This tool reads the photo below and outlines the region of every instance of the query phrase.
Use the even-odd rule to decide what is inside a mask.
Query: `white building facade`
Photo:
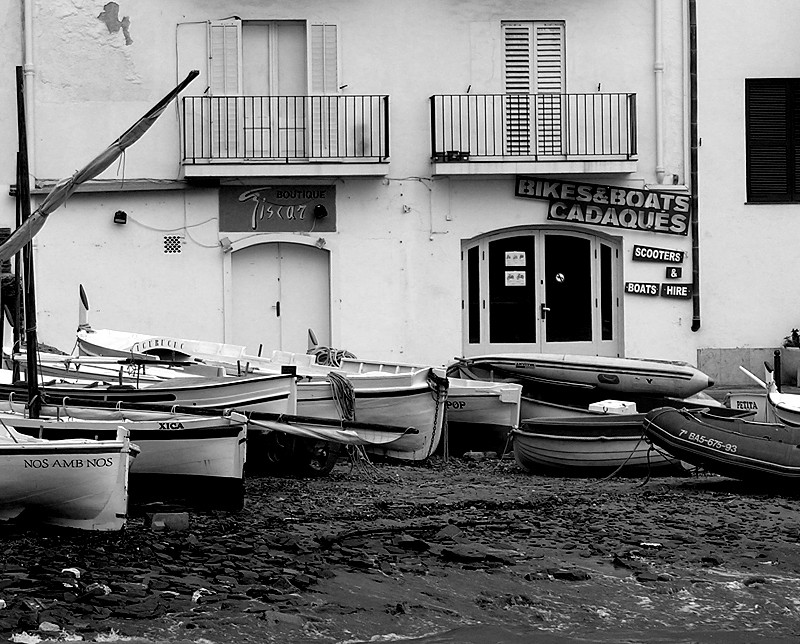
[[[778,266],[754,284],[754,272],[791,215],[791,206],[765,206],[776,213],[754,218],[745,203],[742,129],[730,136],[724,119],[743,124],[743,104],[727,92],[745,89],[742,73],[720,72],[712,54],[699,55],[701,146],[697,148],[692,97],[693,20],[698,17],[698,42],[713,52],[722,46],[724,3],[711,1],[698,14],[689,0],[521,1],[490,3],[469,0],[226,2],[20,0],[19,64],[25,66],[29,95],[28,134],[35,206],[55,182],[84,165],[194,69],[201,74],[122,160],[79,191],[48,220],[35,239],[39,339],[69,352],[74,343],[80,284],[87,290],[93,326],[243,344],[251,352],[306,351],[310,328],[320,343],[374,359],[443,364],[456,356],[509,351],[601,354],[697,361],[700,349],[776,344],[793,324],[790,312],[765,324],[762,313],[785,305],[785,281]],[[738,43],[736,57],[751,66],[753,77],[779,72]],[[692,158],[698,149],[701,173],[699,195],[692,189]],[[14,228],[13,199],[3,205],[1,225]],[[14,119],[13,92],[3,90],[3,111]],[[4,159],[3,174],[14,184],[13,164]],[[717,90],[726,92],[724,102],[707,98]],[[16,132],[6,127],[3,135],[13,146]]]

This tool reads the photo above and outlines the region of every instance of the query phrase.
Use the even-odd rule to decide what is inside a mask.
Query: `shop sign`
[[[336,230],[335,186],[307,186],[221,186],[219,192],[219,224],[220,232],[332,232]]]
[[[683,263],[684,253],[685,252],[661,248],[633,245],[632,259],[635,261],[648,261],[674,263]]]
[[[653,297],[657,296],[684,299],[688,299],[692,297],[692,284],[659,283],[635,282],[625,282],[625,294],[643,295]]]
[[[625,293],[652,296],[658,296],[660,291],[660,285],[657,283],[631,282],[625,282]]]
[[[682,277],[682,267],[666,267],[665,276],[668,279],[678,279]]]
[[[612,186],[568,182],[527,176],[517,176],[514,196],[549,201],[547,220],[570,222],[625,229],[679,235],[688,235],[691,205],[689,195]]]
[[[683,299],[688,299],[692,297],[692,284],[687,284],[663,283],[661,286],[661,297],[667,297]]]

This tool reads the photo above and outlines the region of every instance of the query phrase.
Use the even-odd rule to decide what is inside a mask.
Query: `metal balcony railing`
[[[340,96],[319,95],[315,96],[207,96],[183,97],[183,163],[236,163],[281,162],[285,163],[354,161],[385,161],[389,155],[389,101],[386,95],[352,95]]]
[[[628,93],[596,93],[584,94],[433,95],[430,100],[432,158],[437,161],[548,161],[589,159],[596,160],[633,159],[637,154],[636,94]]]

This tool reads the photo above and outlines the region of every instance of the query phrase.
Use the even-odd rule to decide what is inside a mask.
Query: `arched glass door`
[[[485,353],[518,352],[571,353],[614,356],[622,355],[621,312],[621,242],[615,238],[569,229],[531,228],[493,233],[467,242],[463,245],[464,321],[465,356]]]

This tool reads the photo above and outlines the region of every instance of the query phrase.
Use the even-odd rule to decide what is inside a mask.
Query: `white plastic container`
[[[609,399],[589,404],[589,410],[596,411],[606,414],[637,414],[637,408],[635,402],[613,400]]]

